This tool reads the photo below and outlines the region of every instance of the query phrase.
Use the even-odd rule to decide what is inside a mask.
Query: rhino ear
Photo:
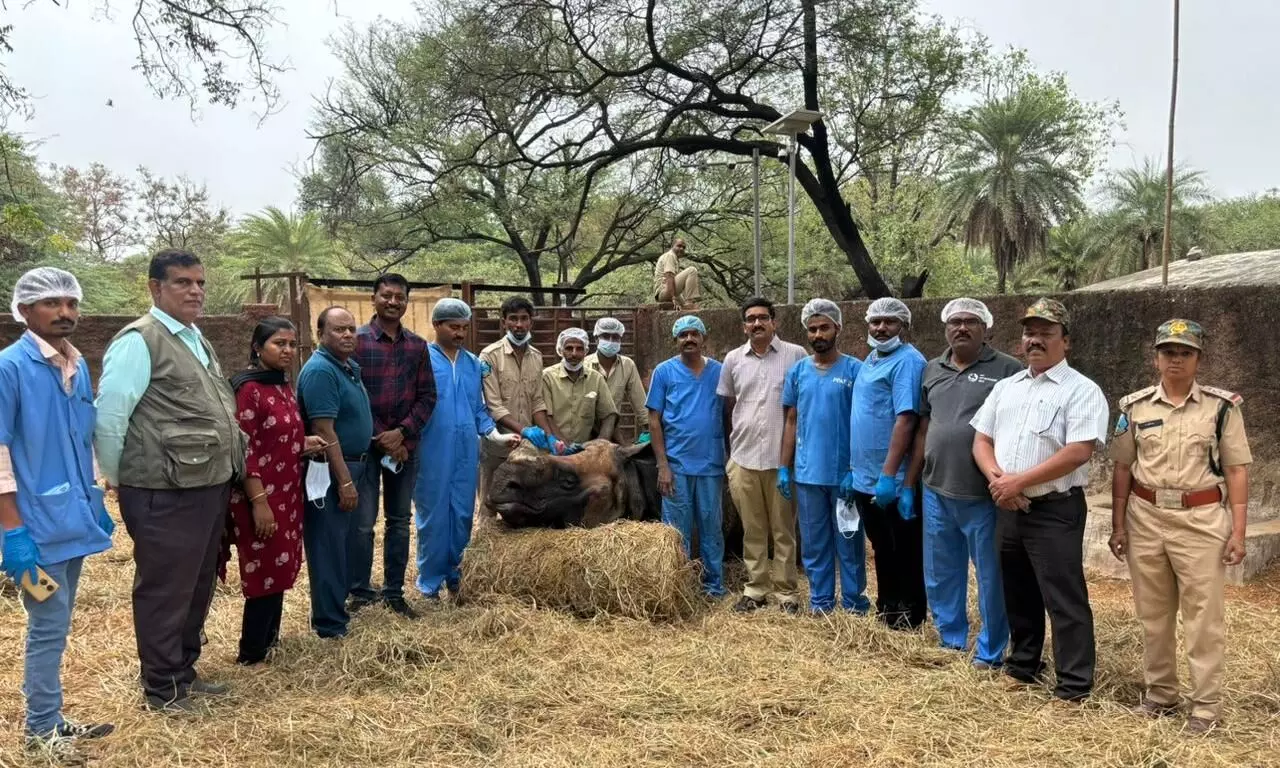
[[[652,453],[652,445],[648,442],[627,446],[620,446],[614,449],[618,459],[624,462],[640,456],[644,455],[646,450]]]

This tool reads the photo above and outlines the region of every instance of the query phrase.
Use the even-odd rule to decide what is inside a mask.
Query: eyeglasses
[[[771,319],[769,315],[765,314],[766,315],[761,315],[747,316],[744,320],[744,324],[751,325],[769,322]]]
[[[946,326],[953,329],[962,328],[975,328],[983,325],[982,321],[976,318],[953,318],[946,321]]]

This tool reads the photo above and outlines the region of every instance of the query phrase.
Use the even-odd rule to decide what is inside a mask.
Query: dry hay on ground
[[[467,591],[512,596],[542,607],[564,610],[581,617],[616,616],[655,620],[687,619],[706,604],[700,593],[698,567],[686,557],[678,531],[662,524],[622,521],[597,528],[554,530],[533,528],[510,530],[497,521],[480,524],[463,561],[464,584]]]
[[[120,532],[115,551],[88,561],[64,671],[69,717],[116,722],[119,731],[89,750],[100,768],[179,766],[406,766],[642,766],[815,766],[1032,768],[1042,766],[1280,766],[1280,607],[1246,601],[1233,589],[1228,609],[1230,653],[1224,731],[1206,739],[1186,739],[1175,721],[1145,722],[1126,713],[1140,692],[1140,638],[1126,584],[1095,584],[1099,669],[1097,696],[1078,711],[1063,712],[1051,704],[1047,690],[1006,692],[995,680],[972,670],[964,656],[939,650],[932,630],[920,635],[893,634],[870,619],[839,615],[824,619],[785,616],[775,609],[744,617],[730,612],[733,596],[688,621],[656,623],[626,618],[579,619],[559,611],[539,610],[514,599],[480,595],[467,605],[430,608],[414,623],[378,608],[360,614],[345,641],[322,641],[306,632],[306,580],[287,597],[283,647],[267,666],[248,670],[233,664],[241,607],[237,587],[220,590],[209,626],[210,642],[199,667],[206,677],[232,682],[235,692],[199,719],[172,719],[141,712],[129,604],[129,542]],[[0,598],[0,766],[27,765],[20,754],[22,612],[11,592]],[[741,567],[729,569],[731,582],[741,583]]]

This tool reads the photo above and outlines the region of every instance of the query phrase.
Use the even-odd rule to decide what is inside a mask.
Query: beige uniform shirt
[[[507,416],[511,416],[522,425],[528,426],[533,424],[532,416],[536,411],[547,411],[542,392],[542,356],[533,346],[528,346],[522,360],[518,362],[515,356],[513,346],[504,338],[485,347],[479,357],[490,368],[483,376],[483,393],[490,416],[496,422]]]
[[[1211,451],[1215,450],[1215,432],[1218,411],[1223,402],[1229,403],[1221,439],[1216,448],[1221,467],[1252,464],[1238,395],[1193,383],[1189,398],[1178,407],[1167,398],[1161,386],[1151,387],[1129,395],[1120,402],[1121,415],[1111,450],[1111,457],[1117,464],[1130,465],[1135,480],[1148,488],[1193,491],[1214,487],[1223,481],[1210,468]]]
[[[659,257],[655,265],[654,276],[654,284],[653,293],[658,296],[663,292],[665,285],[665,274],[677,275],[680,270],[678,259],[673,251],[669,250]]]
[[[606,372],[601,364],[598,353],[592,353],[586,357],[584,363],[585,367],[599,371],[607,381],[615,404],[622,414],[624,404],[630,404],[631,413],[639,418],[647,413],[645,404],[647,396],[638,368],[632,358],[619,354],[610,370]]]
[[[576,380],[572,379],[562,365],[558,363],[542,371],[543,398],[547,405],[547,413],[554,419],[562,438],[567,441],[580,443],[590,440],[597,426],[609,416],[618,414],[608,383],[600,372],[585,366]]]

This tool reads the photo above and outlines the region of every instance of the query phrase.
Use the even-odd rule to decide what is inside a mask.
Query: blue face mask
[[[610,358],[616,357],[620,353],[621,347],[621,343],[616,341],[602,341],[598,341],[597,348],[598,353]]]
[[[901,346],[902,340],[900,335],[895,336],[889,340],[884,342],[878,341],[868,333],[867,340],[868,345],[875,351],[882,355],[886,355],[893,352]]]
[[[532,335],[527,332],[522,336],[520,337],[515,336],[512,331],[506,331],[505,338],[514,346],[521,347],[527,345]]]

